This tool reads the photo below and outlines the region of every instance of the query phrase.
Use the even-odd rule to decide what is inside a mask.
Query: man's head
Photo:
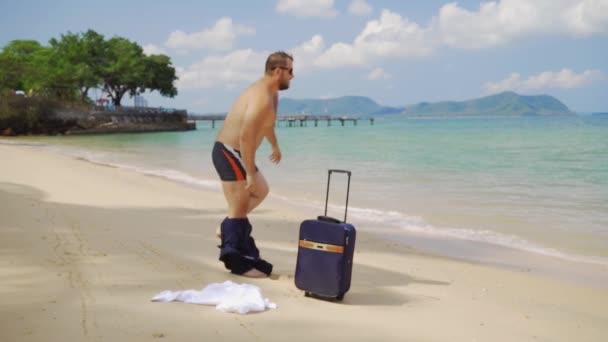
[[[293,77],[293,57],[289,54],[283,51],[278,51],[269,55],[266,61],[265,68],[265,75],[277,78],[279,85],[279,90],[285,90],[289,88],[290,82]]]

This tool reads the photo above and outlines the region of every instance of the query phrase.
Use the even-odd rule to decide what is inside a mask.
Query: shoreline
[[[604,258],[585,255],[571,254],[540,245],[530,245],[547,251],[543,252],[532,251],[512,246],[499,244],[488,241],[472,240],[465,237],[452,237],[423,232],[411,231],[392,225],[387,226],[369,219],[358,217],[356,212],[366,209],[350,208],[348,217],[355,220],[357,228],[371,234],[390,243],[397,242],[405,246],[430,255],[506,269],[537,273],[546,276],[601,289],[608,289],[608,266],[603,263]],[[126,165],[95,160],[83,155],[64,152],[60,146],[34,140],[11,141],[7,139],[0,139],[0,146],[20,146],[32,148],[43,147],[42,151],[100,166],[114,168],[155,178],[198,191],[221,193],[219,182],[197,179],[185,174],[177,175],[147,171],[140,166]],[[273,194],[272,190],[266,201],[275,207],[280,206],[282,210],[293,212],[299,211],[298,219],[316,217],[323,208],[286,197]]]
[[[263,257],[275,264],[275,279],[251,279],[230,275],[219,262],[214,231],[224,214],[224,200],[221,193],[188,188],[157,177],[147,177],[128,170],[106,167],[26,146],[0,145],[0,157],[4,162],[0,172],[0,199],[1,203],[0,245],[3,257],[0,261],[0,296],[3,304],[0,308],[0,341],[58,341],[73,340],[117,341],[147,341],[160,336],[182,341],[255,339],[265,341],[325,339],[401,341],[405,340],[424,341],[602,341],[608,333],[607,321],[608,291],[545,277],[538,274],[487,266],[424,253],[397,243],[383,240],[364,230],[359,231],[355,255],[352,286],[342,303],[333,303],[306,298],[293,284],[298,228],[303,215],[272,201],[263,204],[251,218],[255,237]],[[149,300],[162,290],[196,289],[225,280],[258,285],[265,297],[279,305],[277,309],[257,314],[241,315],[222,313],[209,306],[177,303],[154,303]]]
[[[383,233],[385,238],[394,240],[424,253],[444,257],[449,259],[503,269],[532,274],[557,280],[604,290],[608,290],[608,268],[602,264],[595,264],[583,261],[576,261],[515,249],[509,247],[475,241],[444,239],[433,236],[425,236],[413,234],[399,234]]]

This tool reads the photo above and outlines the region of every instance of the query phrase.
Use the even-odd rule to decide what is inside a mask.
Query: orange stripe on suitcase
[[[300,240],[299,242],[299,246],[305,248],[330,252],[343,254],[344,250],[344,246],[340,246],[315,242],[304,240]]]

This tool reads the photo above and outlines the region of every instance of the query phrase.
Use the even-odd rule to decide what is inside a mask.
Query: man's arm
[[[278,113],[278,93],[273,94],[274,117],[273,120],[272,125],[269,129],[268,133],[266,134],[266,138],[272,146],[272,151],[270,159],[273,163],[279,163],[282,156],[281,151],[279,147],[274,128],[276,124],[276,121]]]
[[[270,157],[270,160],[275,163],[279,163],[281,159],[282,155],[278,143],[275,132],[274,127],[270,128],[268,133],[266,136],[266,138],[272,147],[272,153]]]

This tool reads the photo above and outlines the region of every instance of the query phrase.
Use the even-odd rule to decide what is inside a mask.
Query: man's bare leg
[[[262,173],[259,170],[256,174],[256,191],[253,193],[249,193],[249,198],[246,212],[245,217],[254,209],[265,199],[269,192],[269,187],[267,182]],[[231,184],[234,183],[245,183],[243,182],[222,182],[222,187],[229,206],[229,218],[230,216],[230,206],[231,206],[229,198],[233,197],[232,193],[239,190],[234,190]],[[221,239],[221,231],[220,227],[217,227],[216,232],[216,237]]]
[[[241,276],[253,278],[265,278],[269,276],[255,268],[252,268],[252,269],[242,274],[241,275]]]
[[[261,203],[268,193],[268,186],[266,181],[259,171],[256,175],[258,181],[257,186],[256,193],[252,194],[245,187],[247,183],[243,181],[221,182],[225,197],[228,203],[228,218],[245,218],[251,210]],[[254,268],[240,275],[253,278],[264,278],[268,276],[266,274]],[[219,227],[216,233],[221,239],[221,230]],[[257,194],[261,195],[259,198]]]

